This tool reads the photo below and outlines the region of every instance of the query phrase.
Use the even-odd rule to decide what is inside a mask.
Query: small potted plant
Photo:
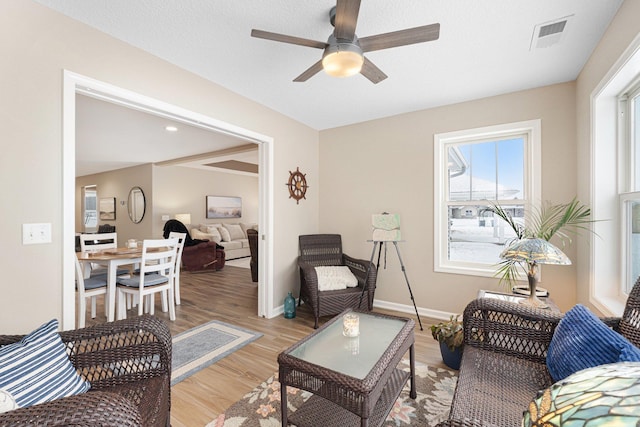
[[[438,323],[431,326],[432,337],[439,342],[444,363],[449,367],[456,370],[460,368],[463,347],[464,341],[463,324],[458,315],[454,316],[452,315],[449,320]]]

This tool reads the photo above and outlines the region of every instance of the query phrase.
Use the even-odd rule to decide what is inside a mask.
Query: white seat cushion
[[[162,284],[168,282],[168,277],[157,273],[146,274],[144,280],[144,286],[152,286]],[[140,281],[140,277],[125,278],[121,278],[117,279],[117,284],[129,287],[135,288],[139,287]]]
[[[353,274],[347,266],[320,266],[315,268],[318,279],[318,290],[322,291],[346,289],[348,287],[356,287],[358,284],[358,280]]]
[[[246,238],[246,235],[239,224],[223,224],[223,227],[227,229],[229,233],[231,242],[232,241],[241,239]]]

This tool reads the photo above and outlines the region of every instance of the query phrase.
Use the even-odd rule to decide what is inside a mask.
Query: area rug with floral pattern
[[[434,426],[447,418],[449,411],[457,379],[456,372],[447,369],[416,363],[416,380],[417,396],[416,400],[409,398],[409,384],[407,384],[394,405],[383,426]],[[206,427],[276,427],[281,425],[280,406],[280,385],[276,373],[227,409],[225,413],[209,423]],[[313,394],[291,387],[287,387],[287,401],[290,412],[294,411]],[[401,369],[409,371],[409,360],[403,360],[400,365]]]

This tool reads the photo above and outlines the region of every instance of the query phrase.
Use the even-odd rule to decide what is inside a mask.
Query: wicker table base
[[[356,427],[362,425],[362,419],[355,414],[319,396],[312,396],[304,405],[290,415],[289,419],[289,423],[299,427],[308,426],[327,426]],[[410,373],[396,369],[385,387],[383,388],[382,395],[376,403],[368,421],[369,426],[380,426],[385,420],[391,408],[397,399],[410,376]]]
[[[349,309],[326,324],[315,332],[283,352],[278,357],[281,388],[282,427],[293,424],[299,427],[338,426],[378,426],[382,424],[407,381],[411,380],[410,397],[416,398],[413,320],[391,316],[360,313],[361,339],[369,343],[381,340],[386,344],[371,348],[363,343],[361,350],[367,356],[362,360],[369,360],[370,365],[359,375],[340,372],[342,362],[347,363],[349,355],[342,352],[339,346],[330,344],[344,341],[341,330],[342,317]],[[288,417],[286,386],[291,386],[309,391],[314,395]],[[397,366],[408,350],[410,358],[410,372],[401,371]],[[380,322],[394,323],[388,332],[381,332]],[[371,322],[369,331],[366,327],[367,321]],[[313,360],[317,354],[319,359]]]

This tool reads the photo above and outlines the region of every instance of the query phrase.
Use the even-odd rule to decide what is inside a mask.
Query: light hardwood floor
[[[313,331],[313,318],[307,306],[298,307],[297,316],[293,319],[285,319],[281,316],[273,319],[257,317],[257,285],[250,280],[250,270],[236,267],[226,266],[218,272],[196,273],[183,272],[181,276],[181,305],[176,307],[176,321],[171,323],[167,313],[162,312],[157,300],[155,314],[167,322],[173,335],[215,319],[265,334],[259,339],[193,375],[172,387],[171,423],[173,427],[190,427],[205,426],[254,387],[277,371],[277,354]],[[376,311],[414,318],[416,322],[416,361],[443,367],[437,342],[432,339],[429,327],[435,320],[421,317],[424,329],[420,332],[415,315],[374,309]],[[103,315],[91,320],[87,312],[87,324],[105,321]],[[138,313],[132,309],[127,315],[133,316]],[[103,308],[99,303],[98,313],[104,313]],[[407,294],[407,305],[411,301]],[[329,319],[322,317],[321,322]]]

